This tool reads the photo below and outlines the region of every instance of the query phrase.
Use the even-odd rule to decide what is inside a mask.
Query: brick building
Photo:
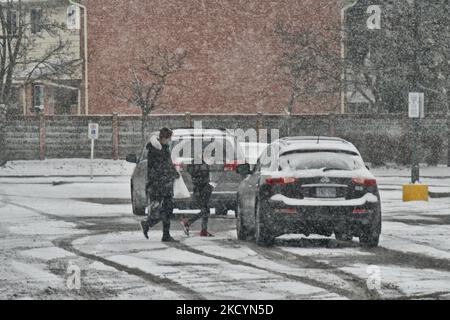
[[[87,0],[89,40],[89,114],[140,113],[139,108],[126,104],[113,96],[115,84],[130,78],[130,66],[134,65],[148,48],[159,46],[174,50],[181,49],[187,51],[189,56],[184,70],[172,80],[183,86],[168,88],[164,97],[168,106],[154,113],[257,113],[281,113],[290,99],[290,90],[283,80],[286,75],[279,66],[281,51],[280,39],[274,32],[277,21],[294,26],[302,24],[312,28],[339,28],[341,21],[341,0],[335,0],[271,0],[129,0],[125,1],[109,0]],[[324,113],[341,111],[339,94],[325,95],[313,93],[308,102],[297,102],[294,113]]]
[[[3,55],[1,59],[3,65],[0,69],[9,71],[9,67],[13,70],[11,95],[6,102],[9,106],[9,113],[29,115],[41,112],[48,114],[74,114],[81,113],[78,102],[82,80],[81,72],[80,35],[79,31],[68,30],[65,26],[69,0],[25,0],[21,1],[1,1],[2,13],[6,17],[4,21],[5,29],[0,31],[2,47],[8,47],[7,38],[15,39],[21,37],[20,46],[15,41],[11,41],[12,51],[18,49],[16,56],[17,61],[12,62],[9,55]],[[70,72],[61,72],[62,66],[69,68],[69,61],[73,61]]]

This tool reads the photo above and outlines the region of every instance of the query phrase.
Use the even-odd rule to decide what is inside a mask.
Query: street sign
[[[97,140],[99,137],[99,125],[95,123],[89,123],[89,129],[88,136],[89,134],[89,139]]]
[[[66,19],[67,27],[70,30],[80,30],[80,9],[78,6],[72,5],[68,7],[67,11],[67,15]]]
[[[89,123],[88,134],[90,140],[91,138],[91,162],[90,170],[91,182],[93,179],[93,163],[94,159],[95,139],[96,141],[99,137],[99,124],[95,123]]]
[[[420,93],[412,92],[413,93],[409,93],[409,117],[412,118],[424,118],[425,114],[424,106],[425,96],[424,98],[424,93]]]

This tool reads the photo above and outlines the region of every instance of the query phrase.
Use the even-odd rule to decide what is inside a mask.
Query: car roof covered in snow
[[[351,143],[345,140],[340,138],[330,137],[318,137],[309,136],[305,137],[289,137],[280,139],[273,143],[279,144],[280,150],[280,154],[288,153],[292,151],[309,150],[331,150],[342,151],[357,154],[355,155],[360,155],[360,154],[356,147]]]

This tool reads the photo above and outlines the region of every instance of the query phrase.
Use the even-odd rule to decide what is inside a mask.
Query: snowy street
[[[139,218],[132,215],[129,197],[129,180],[125,166],[121,175],[97,177],[92,183],[85,177],[37,177],[37,173],[22,171],[23,177],[18,177],[6,168],[0,170],[0,240],[2,249],[0,255],[0,299],[232,299],[450,299],[450,198],[431,198],[429,203],[420,202],[402,203],[401,185],[409,180],[402,170],[376,169],[383,203],[383,231],[379,249],[362,249],[355,238],[352,242],[339,242],[332,238],[290,235],[277,238],[275,248],[259,248],[252,242],[237,241],[234,213],[230,211],[227,217],[211,216],[210,229],[215,238],[201,238],[197,236],[198,224],[194,225],[191,237],[185,237],[176,219],[172,222],[173,236],[182,242],[168,245],[161,243],[161,225],[156,226],[150,233],[150,240],[145,240],[138,226]],[[423,178],[429,184],[431,191],[450,192],[450,173],[447,168],[429,169],[430,176],[438,171],[440,176]],[[79,289],[73,287],[72,276],[80,270]]]

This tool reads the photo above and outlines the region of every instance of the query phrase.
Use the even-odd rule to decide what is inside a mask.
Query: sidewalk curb
[[[19,176],[15,175],[0,175],[0,179],[5,179],[9,178],[16,179],[27,179],[32,178],[30,179],[41,178],[90,178],[90,175],[46,175],[48,176],[40,175],[23,175]],[[120,177],[131,177],[131,175],[94,175],[94,179],[97,178]]]
[[[431,198],[450,198],[450,192],[429,192],[430,199]]]

